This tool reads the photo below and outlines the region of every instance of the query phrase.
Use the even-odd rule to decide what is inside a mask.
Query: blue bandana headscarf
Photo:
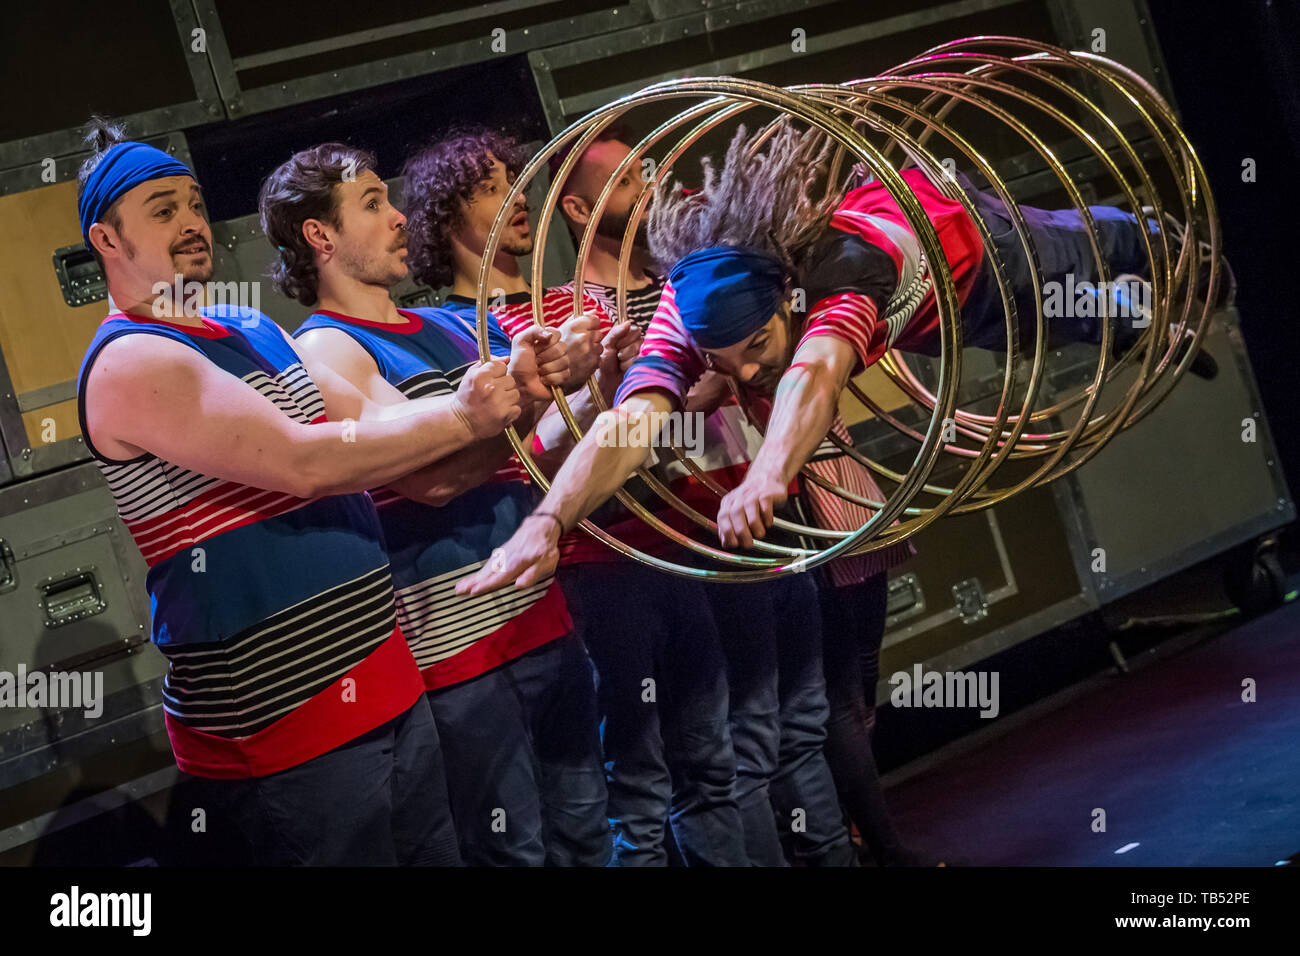
[[[767,323],[776,311],[784,295],[785,281],[784,271],[778,259],[764,253],[733,247],[713,247],[686,255],[673,267],[668,277],[675,291],[675,300],[683,325],[700,347],[708,349],[726,348],[739,342]]]
[[[78,202],[82,234],[87,249],[92,249],[88,236],[90,228],[118,198],[139,184],[155,179],[182,175],[195,178],[193,172],[183,163],[166,153],[144,143],[129,141],[116,144],[107,151],[86,181]]]

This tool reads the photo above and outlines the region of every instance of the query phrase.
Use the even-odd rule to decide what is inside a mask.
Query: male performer
[[[146,582],[153,607],[152,638],[170,662],[163,689],[166,724],[179,768],[207,781],[204,809],[230,812],[263,864],[458,863],[435,728],[418,669],[395,621],[393,589],[377,517],[364,489],[382,485],[493,434],[518,415],[518,393],[503,367],[485,364],[466,377],[454,395],[380,406],[323,367],[305,367],[285,334],[263,314],[239,309],[234,317],[187,312],[156,290],[212,277],[211,234],[199,186],[188,167],[152,146],[122,140],[121,131],[94,120],[90,138],[95,153],[81,171],[79,210],[85,244],[102,260],[109,291],[109,315],[87,350],[79,377],[79,410],[83,435],[107,480],[125,522],[150,568]]]
[[[535,500],[503,438],[493,436],[426,470],[428,486],[373,490],[393,567],[399,622],[419,665],[441,738],[453,813],[464,859],[471,865],[603,865],[610,855],[592,673],[582,643],[573,633],[563,597],[555,580],[541,581],[524,592],[465,600],[454,594],[455,581],[481,567],[491,551],[523,524],[554,522],[544,514],[529,515]],[[335,143],[297,153],[268,177],[259,200],[264,232],[278,248],[283,284],[317,309],[296,333],[300,349],[371,396],[403,395],[408,399],[450,393],[478,358],[474,327],[461,316],[443,309],[398,310],[387,291],[408,274],[405,262],[391,254],[406,247],[406,217],[391,204],[370,155]],[[537,407],[550,402],[549,386],[564,383],[569,366],[554,329],[529,328],[511,343],[491,319],[492,355],[510,359],[510,373],[529,402],[518,427],[528,432]]]
[[[615,832],[615,861],[620,865],[665,865],[669,858],[665,828],[668,822],[682,861],[693,866],[737,866],[749,864],[735,786],[737,763],[728,721],[729,699],[721,643],[704,584],[668,576],[627,558],[583,532],[560,539],[560,576],[574,619],[598,669],[611,824]],[[624,177],[599,221],[589,255],[585,291],[617,322],[625,318],[641,333],[657,308],[662,279],[646,269],[648,252],[641,244],[634,248],[627,278],[626,314],[618,311],[618,252],[631,208],[643,186],[639,164]],[[630,135],[620,127],[607,127],[579,158],[563,186],[559,207],[577,241],[589,220],[598,191],[629,150]],[[658,557],[676,557],[664,538],[613,500],[591,518],[616,537]],[[705,508],[710,492],[683,476],[672,482],[674,492]],[[722,432],[734,423],[712,415],[705,430],[712,445],[723,446]],[[659,518],[675,525],[675,513],[651,493],[643,499]],[[571,282],[556,293],[571,302]],[[553,175],[565,156],[552,159]],[[654,689],[647,701],[646,680]]]
[[[418,280],[433,288],[452,287],[447,306],[472,310],[476,299],[480,269],[490,228],[524,161],[521,149],[513,139],[486,129],[456,130],[408,158],[403,171],[406,182],[405,204],[410,212],[411,270]],[[532,292],[517,259],[533,252],[526,196],[520,195],[490,267],[491,308],[500,325],[512,338],[532,324]],[[597,368],[609,320],[588,300],[583,304],[591,313],[574,315],[570,302],[546,291],[541,302],[545,325],[559,327],[571,365],[566,391],[582,387]]]
[[[596,222],[586,262],[583,291],[590,295],[612,316],[616,315],[620,251],[633,206],[643,190],[646,181],[641,163],[633,162],[621,175],[600,218]],[[604,128],[587,147],[571,169],[563,185],[558,208],[569,226],[576,245],[590,221],[598,196],[614,171],[630,152],[634,138],[629,130],[617,123]],[[644,332],[657,307],[664,277],[652,268],[643,218],[631,249],[626,280],[626,318]],[[553,177],[569,153],[565,149],[552,158],[550,165]],[[559,291],[572,296],[571,281],[559,287]]]
[[[583,560],[565,562],[561,543],[561,578],[579,611],[588,605],[592,619],[607,620],[620,595],[603,585],[614,573],[625,579],[625,586],[651,595],[668,588],[679,598],[668,607],[698,606],[701,622],[689,636],[670,633],[655,680],[671,691],[683,663],[697,656],[714,622],[730,679],[729,703],[712,696],[714,715],[725,710],[739,769],[736,786],[748,858],[762,866],[782,863],[781,833],[790,833],[791,855],[801,862],[820,865],[848,862],[848,843],[821,753],[826,713],[815,606],[808,582],[770,581],[737,588],[689,585],[638,565],[619,564],[616,554],[592,541]],[[589,645],[602,648],[596,659],[603,675],[602,698],[607,702],[606,755],[611,767],[611,794],[618,792],[621,774],[643,784],[648,753],[663,763],[656,726],[648,723],[637,691],[648,667],[623,649],[617,634],[599,632]],[[744,420],[726,387],[702,380],[687,399],[687,412],[709,413],[703,430],[710,453],[700,463],[724,488],[736,485],[762,440]],[[619,179],[603,217],[595,223],[589,261],[599,281],[587,281],[587,291],[617,314],[618,253],[633,205],[642,188],[640,163],[633,163]],[[598,193],[630,151],[628,132],[610,127],[587,148],[562,186],[561,208],[576,236],[589,221]],[[629,261],[627,313],[643,315],[642,326],[657,308],[662,278],[646,271],[648,255],[638,243]],[[670,482],[674,492],[706,514],[717,504],[712,492],[684,475]],[[657,648],[664,643],[653,615],[633,630],[641,643]],[[627,517],[611,529],[623,540],[648,530],[638,519]],[[653,497],[652,509],[671,524],[674,511]],[[669,717],[679,698],[667,693],[659,708]],[[671,764],[674,753],[667,752],[674,782],[687,777]],[[804,825],[792,826],[791,808],[798,808]],[[723,759],[722,747],[714,745],[716,761]],[[645,550],[662,553],[652,542]],[[624,731],[611,738],[611,726]]]
[[[721,175],[709,170],[702,191],[688,195],[659,186],[649,231],[656,260],[675,262],[657,316],[617,395],[625,415],[670,411],[706,369],[713,367],[774,398],[765,443],[743,482],[723,499],[717,519],[723,545],[747,547],[765,535],[797,472],[810,459],[834,421],[839,395],[849,377],[877,360],[889,348],[933,350],[939,315],[919,246],[893,200],[877,182],[862,186],[822,211],[807,194],[824,154],[815,137],[786,128],[773,137],[766,152],[754,152],[743,128],[731,143]],[[995,288],[976,226],[959,203],[946,197],[917,170],[902,174],[933,221],[956,283],[969,344],[995,348],[1001,333]],[[639,461],[636,450],[600,447],[598,436],[590,433],[562,470],[545,504],[568,525],[612,492]],[[1070,224],[1069,211],[1031,216],[1046,277],[1071,274],[1086,280],[1095,274],[1089,244]],[[1145,266],[1142,230],[1134,216],[1104,207],[1093,208],[1112,273],[1139,273]],[[472,591],[514,579],[523,586],[555,563],[543,541],[521,535],[503,550],[504,569],[464,583]],[[973,197],[1009,257],[1019,243],[998,229],[998,204],[978,192]],[[1096,323],[1086,318],[1057,323],[1058,331],[1076,339],[1097,335]],[[810,307],[804,319],[792,313],[794,287],[803,289]]]

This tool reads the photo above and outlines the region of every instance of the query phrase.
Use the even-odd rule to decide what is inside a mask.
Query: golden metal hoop
[[[585,270],[596,226],[622,176],[645,157],[657,156],[655,179],[645,184],[629,215],[620,250],[618,310],[626,312],[626,277],[636,235],[658,181],[706,134],[754,109],[775,113],[752,148],[756,149],[783,124],[801,123],[834,144],[826,186],[832,191],[853,163],[880,182],[898,204],[930,265],[940,323],[937,380],[928,386],[897,349],[876,363],[889,381],[930,418],[922,432],[872,399],[855,380],[846,389],[870,414],[920,446],[906,472],[888,468],[831,435],[840,450],[894,489],[880,501],[864,498],[804,468],[804,479],[875,513],[856,531],[833,530],[777,518],[775,527],[828,545],[818,548],[756,542],[757,555],[733,554],[675,529],[621,488],[615,496],[629,511],[673,543],[723,569],[684,565],[635,549],[588,520],[580,527],[627,557],[679,576],[740,583],[806,570],[843,556],[879,550],[906,540],[944,515],[985,509],[1081,467],[1120,431],[1149,415],[1186,371],[1208,330],[1220,280],[1221,232],[1204,168],[1168,105],[1152,86],[1128,68],[1103,57],[1017,37],[986,36],[944,43],[879,75],[836,85],[811,84],[784,88],[737,78],[695,78],[660,82],[593,111],[557,135],[524,166],[493,223],[479,273],[476,319],[480,357],[489,356],[487,325],[490,268],[516,200],[552,156],[567,148],[540,210],[532,263],[532,288],[542,289],[546,237],[569,172],[601,130],[638,108],[679,100],[696,101],[657,126],[630,149],[603,186],[581,236],[573,280],[573,308],[581,312]],[[1098,296],[1102,331],[1097,369],[1087,386],[1042,408],[1038,394],[1046,377],[1050,320],[1044,313],[1042,267],[1027,222],[1003,176],[976,144],[992,127],[1009,134],[1040,159],[1086,225],[1101,289],[1112,282],[1094,218],[1067,166],[1085,159],[1104,173],[1140,219],[1144,205],[1162,226],[1156,234],[1141,230],[1151,285],[1151,323],[1119,360],[1111,360],[1112,331],[1107,296]],[[995,413],[985,414],[958,407],[963,348],[958,291],[934,227],[900,172],[913,164],[947,197],[960,203],[977,226],[1005,312],[1006,361]],[[1021,354],[1015,295],[988,226],[933,145],[936,141],[981,176],[1006,209],[1028,262],[1035,306],[1033,354]],[[635,472],[659,499],[716,542],[717,526],[645,469]],[[520,460],[544,491],[550,483],[512,425],[505,433]],[[727,491],[675,446],[670,450],[681,467],[720,499]],[[998,488],[991,480],[1010,458],[1036,463],[1029,474]],[[951,488],[930,480],[945,456],[960,459],[966,471]],[[1192,325],[1203,247],[1209,250],[1208,290]],[[552,389],[557,406],[575,440],[584,435],[562,391]],[[1170,249],[1165,209],[1176,210],[1185,226],[1178,249]],[[1154,145],[1163,166],[1149,169],[1132,144],[1139,139]],[[587,385],[596,408],[608,408],[593,376]],[[1181,361],[1173,358],[1191,327],[1195,330]],[[533,298],[533,322],[543,324],[540,296]],[[1124,127],[1112,117],[1117,111],[1131,115]],[[1116,387],[1130,378],[1117,401]]]

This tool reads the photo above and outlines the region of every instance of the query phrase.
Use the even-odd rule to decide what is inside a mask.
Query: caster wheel
[[[1234,555],[1225,571],[1225,588],[1230,599],[1245,615],[1255,615],[1279,606],[1283,602],[1286,591],[1285,574],[1277,557],[1274,542],[1266,541],[1248,547]]]

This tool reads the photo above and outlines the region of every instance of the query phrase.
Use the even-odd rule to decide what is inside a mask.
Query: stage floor
[[[993,726],[974,744],[968,741],[923,759],[924,770],[906,766],[886,776],[887,798],[900,831],[908,841],[958,865],[1128,866],[1271,866],[1300,852],[1300,602],[1295,602],[1123,676],[1115,671],[1065,695],[1063,702],[1044,701],[1001,733]],[[1243,702],[1243,681],[1255,681],[1256,702]],[[1105,832],[1093,832],[1096,809],[1105,810]]]

